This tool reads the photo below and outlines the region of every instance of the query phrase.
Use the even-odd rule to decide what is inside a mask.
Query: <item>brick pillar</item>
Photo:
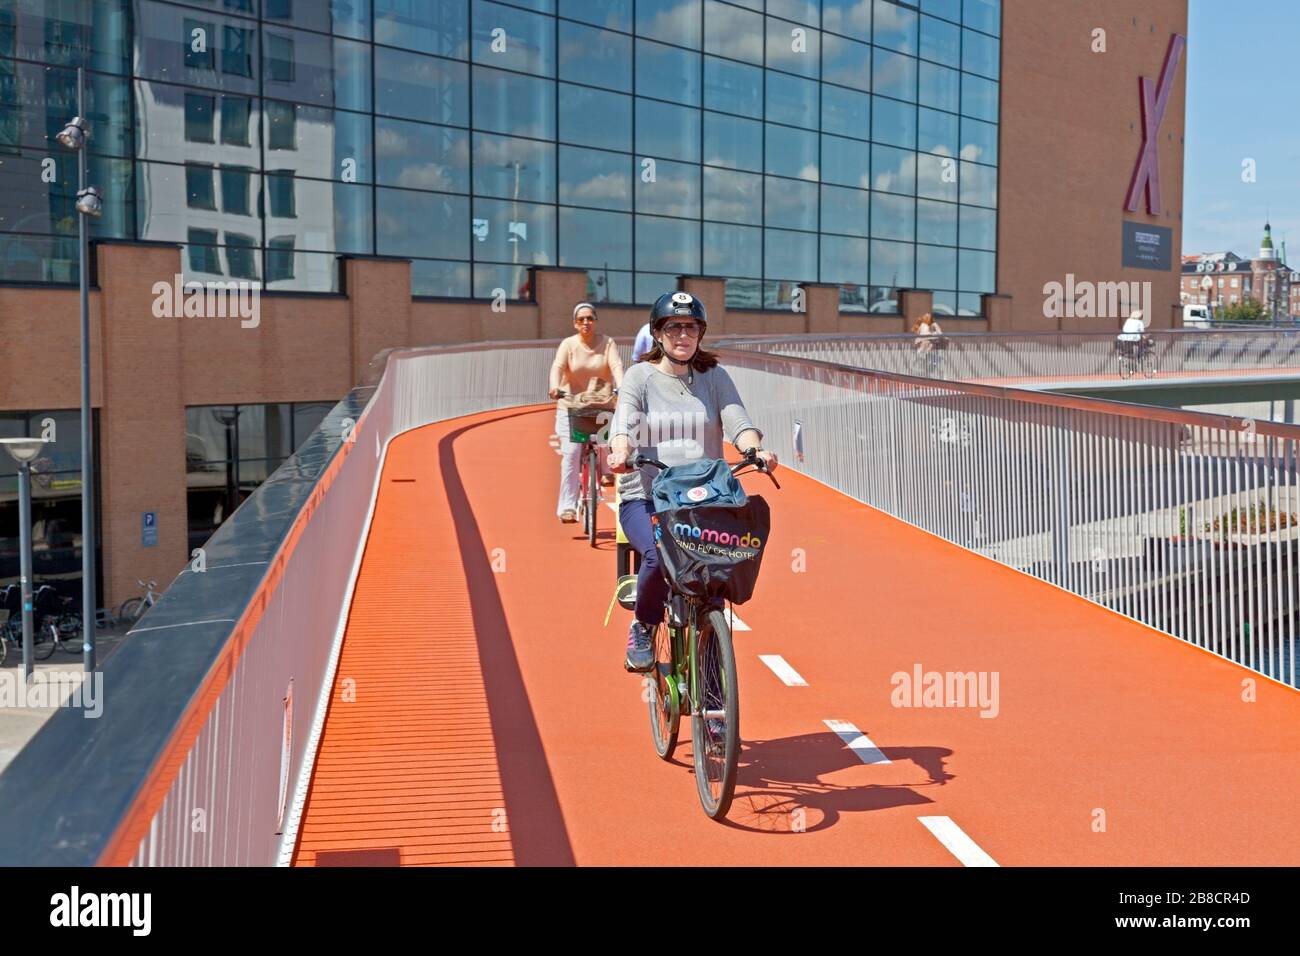
[[[573,319],[573,309],[580,302],[587,300],[587,273],[585,269],[535,266],[530,271],[531,281],[538,312],[537,338],[542,339],[563,338],[574,334]]]
[[[803,283],[802,287],[805,291],[806,320],[805,325],[806,332],[812,334],[835,334],[838,330],[840,295],[840,286],[832,283]]]
[[[356,385],[374,377],[371,363],[382,350],[411,345],[411,265],[409,260],[371,257],[349,257],[343,257],[349,308],[351,362],[351,382]]]
[[[103,348],[93,357],[92,376],[102,385],[103,406],[100,411],[99,476],[103,592],[99,602],[109,607],[140,591],[136,580],[154,578],[164,589],[188,560],[185,417],[182,390],[181,322],[197,320],[153,315],[155,298],[172,298],[171,277],[181,272],[180,249],[174,245],[95,243],[100,308],[91,315],[92,324],[98,324]],[[150,511],[157,513],[157,546],[142,546],[142,515]],[[216,319],[233,323],[232,334],[239,334],[239,320]],[[168,291],[153,291],[158,282],[166,282]]]
[[[900,289],[898,293],[899,301],[899,312],[902,317],[905,331],[910,331],[915,323],[922,315],[932,311],[933,301],[933,294],[930,290],[910,289]]]
[[[989,332],[1005,332],[1012,331],[1012,297],[1008,295],[987,293],[981,297],[982,310],[987,320]]]
[[[725,279],[719,277],[695,275],[683,275],[678,277],[678,290],[689,292],[703,302],[708,318],[708,335],[715,338],[727,332],[727,312],[725,302]],[[677,291],[665,288],[663,292]]]

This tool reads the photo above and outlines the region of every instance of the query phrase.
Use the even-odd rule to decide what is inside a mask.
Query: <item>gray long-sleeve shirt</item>
[[[704,372],[694,372],[691,384],[646,362],[638,362],[625,372],[609,433],[610,441],[617,435],[628,435],[631,452],[638,451],[669,466],[707,458],[723,458],[722,444],[724,437],[734,445],[738,436],[753,425],[730,376],[720,365]],[[659,471],[652,466],[645,466],[638,471],[618,476],[618,490],[622,500],[649,500],[651,484]]]

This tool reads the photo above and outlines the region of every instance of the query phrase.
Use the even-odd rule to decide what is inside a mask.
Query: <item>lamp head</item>
[[[84,119],[78,116],[73,118],[56,137],[57,141],[64,146],[70,149],[78,150],[84,147],[87,137],[87,126]]]
[[[102,215],[102,197],[97,187],[91,186],[77,193],[76,209],[83,215],[98,218]]]
[[[14,460],[21,464],[26,464],[32,461],[40,452],[46,440],[40,438],[16,437],[0,439],[0,443]]]

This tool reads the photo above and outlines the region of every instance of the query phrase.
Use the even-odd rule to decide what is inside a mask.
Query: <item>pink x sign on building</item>
[[[1158,155],[1158,133],[1174,83],[1174,78],[1186,41],[1184,36],[1172,34],[1165,55],[1158,86],[1153,90],[1152,80],[1146,76],[1139,77],[1140,100],[1143,122],[1143,143],[1128,191],[1125,208],[1131,212],[1138,210],[1140,196],[1145,189],[1148,213],[1158,215],[1162,212]]]

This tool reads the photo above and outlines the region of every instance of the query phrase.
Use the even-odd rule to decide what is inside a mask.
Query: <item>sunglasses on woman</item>
[[[688,323],[668,323],[663,327],[665,332],[669,335],[674,337],[682,335],[686,335],[690,337],[696,337],[699,333],[699,324],[692,322]]]

